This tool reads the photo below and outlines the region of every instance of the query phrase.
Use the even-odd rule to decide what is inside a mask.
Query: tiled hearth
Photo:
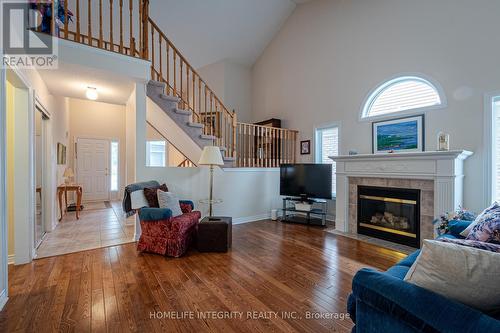
[[[434,236],[433,220],[434,204],[434,180],[405,179],[383,178],[355,177],[349,177],[349,227],[348,229],[350,233],[357,233],[357,214],[358,208],[357,203],[358,185],[396,188],[413,189],[417,189],[421,190],[420,207],[420,240],[425,239],[433,238]]]

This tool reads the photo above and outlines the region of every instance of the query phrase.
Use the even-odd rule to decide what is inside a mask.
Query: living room
[[[500,3],[495,0],[437,0],[411,1],[385,0],[238,0],[182,1],[136,0],[104,3],[60,1],[59,21],[48,31],[58,40],[62,51],[73,49],[71,60],[97,67],[96,74],[118,84],[124,71],[133,75],[133,97],[120,104],[125,113],[131,102],[134,118],[124,126],[133,131],[120,139],[126,156],[116,196],[133,225],[126,244],[104,244],[93,249],[36,259],[27,254],[24,263],[7,265],[7,219],[2,212],[1,224],[0,331],[115,331],[245,332],[256,331],[317,332],[500,332],[500,202],[500,72],[497,57]],[[85,100],[72,101],[81,114],[101,111]],[[177,152],[156,154],[159,142],[168,142],[182,157],[169,161]],[[0,188],[16,183],[5,181],[6,159],[2,156]],[[24,74],[39,70],[9,68],[1,75]],[[32,186],[33,177],[26,172],[17,180],[27,187]],[[63,68],[41,70],[63,77]],[[9,192],[1,192],[0,207],[5,207]],[[7,79],[1,79],[2,103]],[[90,60],[90,55],[101,58],[106,64]],[[74,141],[67,140],[71,158]],[[71,223],[76,212],[67,211]],[[29,91],[41,90],[37,87],[24,87]],[[65,181],[60,176],[50,184]]]

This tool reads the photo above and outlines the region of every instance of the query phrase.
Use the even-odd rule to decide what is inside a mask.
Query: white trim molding
[[[483,146],[484,152],[484,170],[483,185],[485,190],[483,196],[483,206],[488,207],[493,202],[495,186],[493,179],[494,179],[494,171],[493,164],[496,158],[494,150],[494,140],[496,133],[493,111],[493,103],[494,99],[500,97],[500,91],[484,94],[484,114],[483,121],[484,123],[483,128],[484,142]]]
[[[372,154],[331,157],[337,164],[336,229],[343,232],[349,232],[349,185],[351,177],[411,179],[434,181],[434,217],[446,212],[454,211],[462,205],[463,193],[463,170],[464,160],[471,156],[473,152],[462,150],[454,151],[440,151],[384,154]]]
[[[271,212],[267,213],[252,216],[233,218],[232,220],[232,224],[234,225],[247,223],[260,221],[263,220],[267,220],[271,218]]]
[[[429,111],[446,108],[448,105],[445,92],[442,86],[438,81],[427,75],[416,72],[407,72],[401,73],[392,76],[375,86],[375,88],[371,89],[364,99],[359,112],[359,121],[365,122],[368,121],[381,120],[399,117],[422,114]],[[405,78],[412,79],[412,78],[423,82],[429,85],[436,90],[440,98],[441,103],[437,105],[412,109],[389,113],[381,115],[373,116],[368,116],[368,108],[370,108],[377,96],[387,88],[396,83],[400,80]]]
[[[6,290],[2,290],[0,294],[0,312],[8,301],[8,298]]]

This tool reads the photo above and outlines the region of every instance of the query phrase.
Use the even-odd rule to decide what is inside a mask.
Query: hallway
[[[106,201],[105,202],[85,203],[84,208],[80,213],[80,219],[77,220],[74,212],[70,212],[66,214],[53,232],[47,234],[37,251],[37,259],[47,257],[98,248],[134,242],[134,217],[125,218],[121,206],[121,202],[116,201],[112,202]]]

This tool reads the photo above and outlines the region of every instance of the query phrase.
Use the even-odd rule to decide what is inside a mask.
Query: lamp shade
[[[221,153],[220,148],[216,146],[205,146],[203,149],[201,156],[198,163],[200,165],[220,165],[218,166],[224,165],[224,164]]]
[[[72,168],[69,167],[65,169],[63,176],[64,177],[68,178],[69,177],[74,177],[74,173],[72,169]]]

